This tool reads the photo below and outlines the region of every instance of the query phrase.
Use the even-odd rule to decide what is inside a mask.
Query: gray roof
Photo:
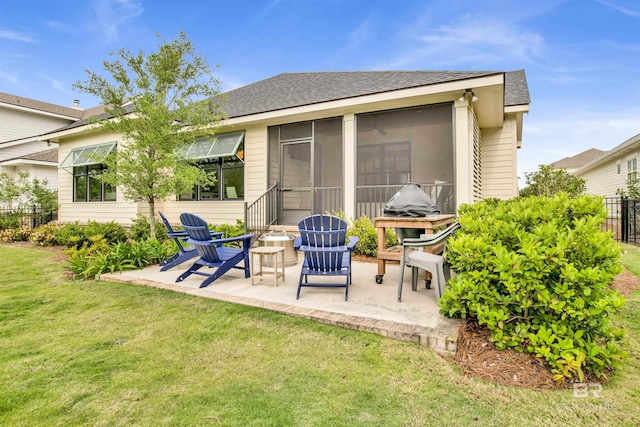
[[[3,162],[21,159],[35,161],[52,162],[50,163],[57,164],[58,162],[58,147],[34,153],[28,154],[13,158],[5,160]]]
[[[585,151],[574,156],[566,157],[551,164],[552,167],[556,169],[573,169],[581,167],[589,163],[605,154],[607,152],[594,148]]]
[[[519,105],[531,103],[524,70],[508,73],[492,71],[382,71],[285,73],[227,92],[227,101],[222,108],[230,118],[337,100],[398,90],[501,74],[505,74],[505,105]]]
[[[510,72],[494,71],[428,71],[381,71],[284,73],[224,93],[222,108],[229,118],[239,117],[296,107],[398,90],[496,75],[505,75],[505,106],[529,104],[530,100],[526,78],[524,70]],[[83,126],[89,123],[88,117],[93,114],[85,114],[82,119],[56,130],[61,131]],[[103,110],[93,111],[98,120],[109,116]]]
[[[505,106],[526,105],[531,103],[525,72],[525,70],[516,70],[518,71],[506,72],[505,75]]]
[[[36,100],[0,92],[0,103],[8,104],[43,112],[65,116],[73,118],[80,119],[83,117],[83,110],[44,102]]]

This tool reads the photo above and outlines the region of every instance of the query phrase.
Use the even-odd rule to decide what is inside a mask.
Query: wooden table
[[[274,274],[274,281],[276,288],[278,285],[278,280],[280,276],[284,282],[285,278],[285,248],[277,246],[260,246],[249,249],[250,259],[251,281],[253,286],[256,277],[260,276],[260,280],[263,280],[264,276],[263,268],[264,256],[273,256],[274,260],[273,264],[274,266],[272,273]],[[254,260],[254,256],[258,256],[258,271],[255,270]]]
[[[441,215],[422,217],[378,217],[373,220],[377,229],[378,239],[377,257],[378,261],[378,273],[375,278],[377,284],[381,284],[386,270],[386,260],[400,261],[402,256],[402,245],[386,248],[386,241],[385,234],[387,228],[408,228],[422,230],[420,234],[433,234],[434,229],[447,226],[454,222],[455,215],[451,214],[441,214]]]

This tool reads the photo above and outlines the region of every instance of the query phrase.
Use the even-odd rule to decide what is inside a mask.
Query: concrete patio
[[[415,293],[411,289],[411,274],[409,269],[405,270],[402,302],[397,302],[397,292],[399,264],[387,264],[383,284],[376,284],[377,264],[369,262],[353,262],[353,283],[349,290],[349,301],[344,301],[344,288],[302,288],[300,298],[296,300],[296,291],[302,262],[299,258],[297,265],[286,267],[285,280],[275,287],[272,275],[266,274],[264,280],[251,285],[251,278],[244,278],[243,270],[232,270],[209,286],[199,289],[203,276],[192,275],[182,282],[175,283],[176,278],[190,265],[189,261],[163,273],[157,265],[138,270],[102,275],[101,280],[149,286],[227,302],[257,307],[335,325],[378,334],[395,339],[414,342],[443,354],[455,353],[459,320],[448,319],[440,315],[433,289],[426,289],[421,283]]]

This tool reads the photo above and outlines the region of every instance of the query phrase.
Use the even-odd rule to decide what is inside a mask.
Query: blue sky
[[[607,151],[640,132],[640,0],[283,0],[247,1],[89,0],[75,1],[3,0],[0,4],[0,91],[71,107],[73,99],[79,99],[83,108],[97,105],[99,101],[72,89],[73,82],[86,79],[85,69],[103,73],[101,62],[117,49],[154,51],[159,42],[158,33],[170,41],[183,29],[202,56],[207,58],[224,91],[285,72],[315,71],[408,70],[486,70],[509,71],[525,68],[532,100],[529,113],[524,119],[523,147],[518,153],[518,175],[594,147]]]

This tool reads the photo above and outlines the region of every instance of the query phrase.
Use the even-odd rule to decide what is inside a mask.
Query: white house
[[[637,181],[639,177],[640,139],[639,133],[611,150],[572,173],[578,177],[586,180],[586,192],[590,194],[594,194],[607,197],[614,197],[619,189],[627,190],[627,181]]]
[[[274,184],[278,192],[278,224],[292,225],[306,215],[342,209],[348,217],[377,216],[385,202],[406,182],[416,182],[435,199],[443,212],[454,212],[458,205],[489,197],[510,198],[517,195],[517,149],[521,146],[523,115],[528,112],[530,100],[524,69],[512,72],[492,71],[396,71],[285,73],[227,92],[224,108],[228,118],[221,122],[214,140],[198,141],[199,152],[206,148],[207,154],[199,157],[202,167],[218,172],[218,183],[210,188],[197,187],[158,206],[175,223],[181,212],[188,211],[200,215],[211,223],[231,223],[244,218],[246,204],[256,201]],[[111,135],[92,128],[87,120],[80,120],[37,138],[59,143],[59,221],[103,220],[129,224],[138,212],[146,214],[146,207],[123,199],[120,191],[105,186],[95,177],[101,166],[87,161],[86,152],[111,150],[123,143],[118,135]]]
[[[27,172],[33,177],[48,180],[50,187],[56,188],[58,175],[57,143],[43,139],[34,139],[33,136],[42,135],[84,118],[88,110],[83,110],[77,105],[73,107],[67,107],[0,92],[0,171],[12,175],[21,172]]]

